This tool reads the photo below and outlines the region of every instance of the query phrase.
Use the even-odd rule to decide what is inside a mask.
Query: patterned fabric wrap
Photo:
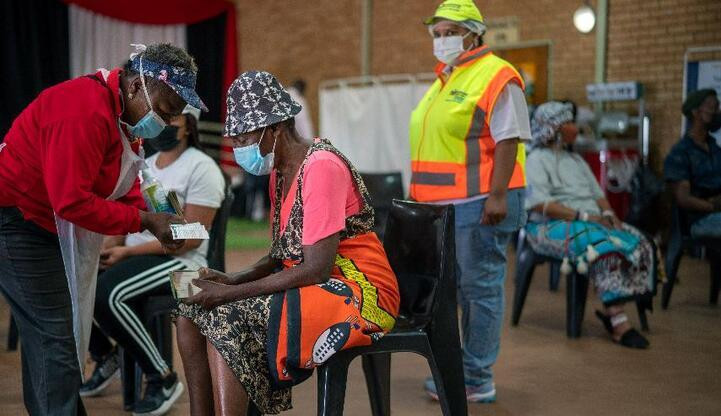
[[[131,59],[131,69],[145,76],[162,81],[171,88],[189,105],[207,112],[209,110],[195,91],[197,73],[189,69],[175,66],[167,65],[143,58],[143,52],[134,55]]]
[[[565,123],[573,121],[572,105],[568,103],[563,103],[555,101],[550,101],[539,106],[535,111],[531,120],[531,128],[533,147],[545,146],[555,142],[557,138],[559,127]]]
[[[636,296],[646,295],[655,292],[656,276],[655,248],[652,243],[633,227],[625,224],[621,230],[609,229],[592,222],[552,220],[544,223],[533,222],[526,225],[527,239],[534,251],[542,255],[560,260],[567,256],[576,266],[581,260],[588,263],[588,252],[590,245],[597,254],[597,258],[589,264],[589,274],[594,280],[595,285],[601,294],[601,299],[606,305],[625,301]]]
[[[252,131],[284,121],[294,117],[301,111],[302,106],[292,99],[290,95],[273,75],[264,71],[247,71],[240,75],[230,86],[227,96],[227,114],[224,132],[224,136],[229,137],[235,136]]]

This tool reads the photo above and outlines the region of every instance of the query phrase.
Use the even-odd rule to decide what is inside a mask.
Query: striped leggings
[[[108,337],[113,339],[135,358],[145,374],[161,374],[167,372],[169,369],[143,323],[144,319],[139,315],[141,306],[149,296],[171,295],[168,277],[170,271],[184,269],[184,263],[170,256],[132,256],[114,265],[99,275],[98,279],[94,317],[95,322],[91,335],[90,352],[95,360],[108,354],[113,349]]]

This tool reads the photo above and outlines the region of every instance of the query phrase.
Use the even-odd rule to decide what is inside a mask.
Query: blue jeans
[[[17,209],[0,207],[0,291],[9,303],[19,330],[21,345],[22,377],[24,402],[29,415],[61,415],[66,416],[85,415],[85,410],[78,394],[81,380],[73,332],[70,295],[57,236],[24,219]]]
[[[483,390],[492,390],[493,374],[491,368],[498,356],[504,308],[504,285],[506,269],[506,251],[511,235],[525,224],[527,216],[524,206],[525,189],[518,189],[507,192],[508,215],[500,224],[493,226],[480,225],[485,203],[485,199],[455,205],[456,272],[458,287],[458,300],[462,310],[462,336],[465,382],[467,386],[481,386]]]
[[[721,238],[721,213],[713,213],[704,216],[697,220],[691,225],[690,232],[692,237],[697,238]]]

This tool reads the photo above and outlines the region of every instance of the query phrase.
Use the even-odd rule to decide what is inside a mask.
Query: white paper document
[[[183,299],[194,295],[203,290],[193,284],[191,280],[200,278],[198,271],[182,270],[180,271],[173,271],[169,273],[170,275],[171,286],[173,294],[176,299]]]
[[[191,223],[189,224],[171,224],[170,227],[172,234],[174,240],[197,239],[209,239],[209,235],[207,230],[205,228],[201,223]]]

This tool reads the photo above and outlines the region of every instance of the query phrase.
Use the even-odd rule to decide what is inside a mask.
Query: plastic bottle
[[[167,194],[158,180],[152,175],[148,169],[141,170],[142,181],[141,186],[141,191],[144,199],[149,210],[156,213],[165,212],[175,214],[174,210],[168,201]]]

